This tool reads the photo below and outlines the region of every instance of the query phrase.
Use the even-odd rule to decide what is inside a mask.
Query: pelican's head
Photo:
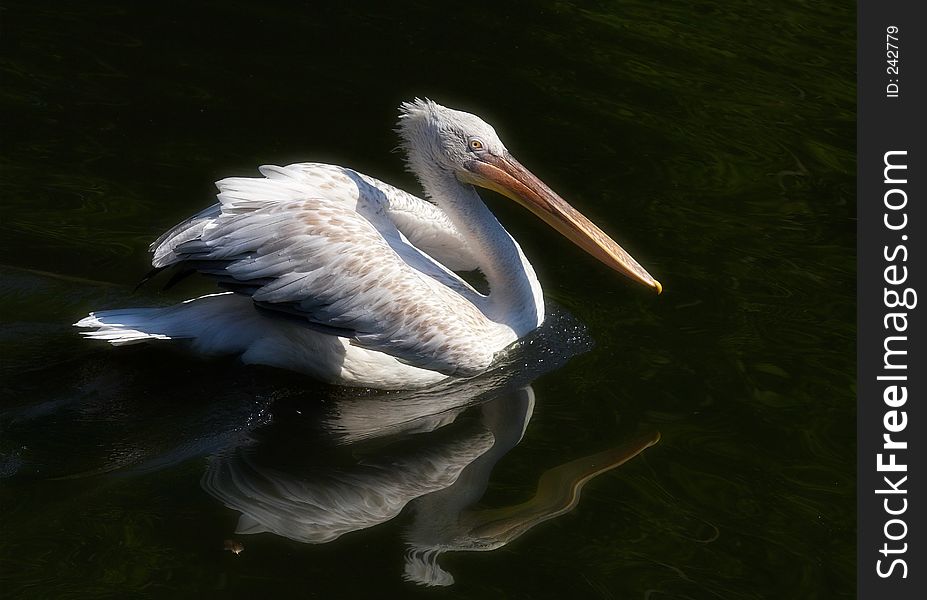
[[[460,182],[494,190],[520,203],[587,252],[611,268],[661,293],[662,285],[655,279],[617,243],[512,157],[492,127],[476,115],[447,108],[429,100],[416,99],[400,105],[400,117],[397,129],[408,157],[408,168],[422,179],[435,172],[451,174]]]

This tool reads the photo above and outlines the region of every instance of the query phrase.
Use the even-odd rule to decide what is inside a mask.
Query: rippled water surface
[[[855,16],[852,2],[695,2],[389,4],[352,5],[247,3],[6,3],[0,35],[0,128],[2,132],[0,326],[0,586],[11,597],[344,597],[851,598],[855,580]],[[166,228],[210,203],[214,179],[256,173],[255,166],[311,160],[341,163],[417,192],[395,149],[395,106],[417,95],[482,114],[520,160],[617,238],[666,286],[659,298],[615,275],[504,198],[483,195],[535,265],[555,312],[546,327],[490,374],[463,385],[386,396],[331,388],[276,370],[242,367],[231,360],[199,361],[161,347],[114,350],[78,338],[69,325],[91,309],[168,303],[212,289],[207,281],[189,281],[169,291],[133,287],[147,270],[147,245]]]

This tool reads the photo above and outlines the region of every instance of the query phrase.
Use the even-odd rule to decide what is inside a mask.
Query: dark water
[[[326,4],[186,3],[5,3],[0,36],[2,147],[2,404],[0,408],[0,585],[5,597],[352,597],[827,598],[853,596],[855,576],[854,220],[855,215],[855,4],[828,2],[704,2],[446,4],[423,2],[334,8]],[[321,386],[294,375],[222,361],[200,362],[156,347],[113,351],[78,338],[68,325],[94,308],[166,303],[210,289],[203,281],[166,293],[131,289],[147,269],[146,246],[165,228],[208,204],[216,178],[254,173],[257,164],[323,160],[351,166],[411,190],[417,188],[393,150],[395,106],[417,94],[478,113],[494,124],[517,157],[627,246],[667,288],[660,298],[614,275],[519,209],[488,193],[487,200],[534,262],[550,299],[562,307],[544,332],[501,369],[466,387],[383,398]]]

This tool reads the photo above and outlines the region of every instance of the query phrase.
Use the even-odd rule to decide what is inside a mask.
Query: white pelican
[[[185,340],[201,354],[239,354],[245,363],[269,365],[302,372],[331,383],[386,389],[421,387],[451,377],[468,377],[486,370],[499,352],[541,324],[545,314],[541,286],[523,251],[482,202],[473,186],[488,188],[516,200],[597,259],[660,293],[663,287],[620,246],[509,155],[493,128],[476,116],[421,99],[401,105],[397,131],[407,154],[408,169],[418,177],[430,202],[347,168],[315,163],[260,167],[261,178],[226,178],[218,182],[218,203],[174,227],[151,245],[154,268],[179,265],[213,276],[229,291],[196,298],[175,306],[98,311],[76,323],[85,336],[119,345],[155,340]],[[482,295],[453,271],[481,270],[490,288]]]

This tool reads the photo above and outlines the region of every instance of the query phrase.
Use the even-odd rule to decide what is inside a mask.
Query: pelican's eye
[[[484,149],[484,145],[482,141],[478,139],[474,138],[469,141],[469,149],[473,151],[479,151]]]

